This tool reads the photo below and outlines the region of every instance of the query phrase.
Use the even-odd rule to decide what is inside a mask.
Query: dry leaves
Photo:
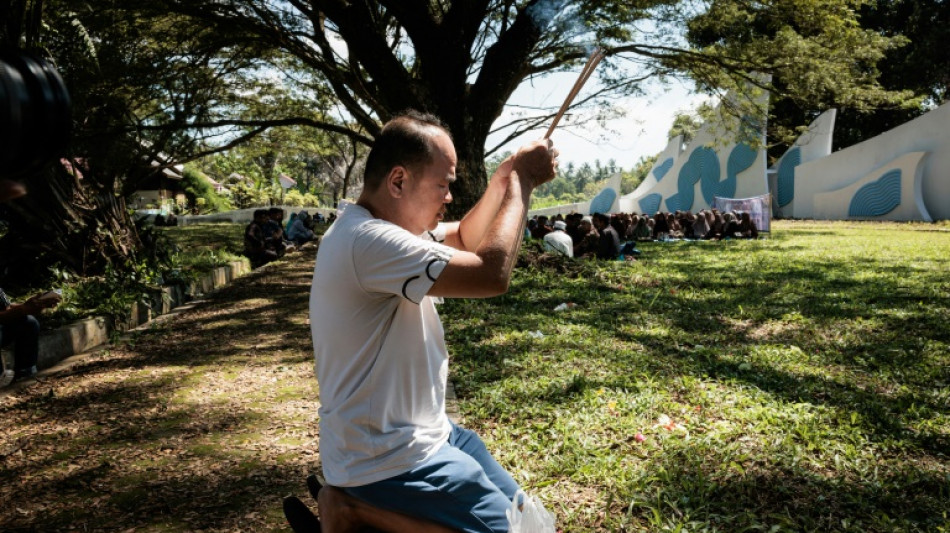
[[[153,531],[243,531],[286,530],[280,502],[287,494],[306,495],[305,477],[318,469],[316,392],[309,333],[305,323],[313,261],[305,257],[297,257],[234,282],[194,308],[130,338],[126,344],[97,353],[37,383],[17,388],[0,397],[0,417],[6,424],[0,435],[0,522],[0,531]]]

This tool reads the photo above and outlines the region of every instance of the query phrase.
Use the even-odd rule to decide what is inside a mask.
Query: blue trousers
[[[40,325],[36,318],[31,315],[27,315],[0,325],[0,347],[5,347],[14,343],[14,370],[19,374],[29,372],[38,362],[38,344]]]
[[[376,507],[430,520],[469,533],[496,533],[508,531],[508,520],[505,514],[519,487],[512,477],[494,460],[477,434],[454,425],[448,440],[431,458],[404,474],[360,487],[340,487],[347,493]]]

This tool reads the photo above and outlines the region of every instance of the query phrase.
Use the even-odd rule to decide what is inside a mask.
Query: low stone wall
[[[121,330],[132,329],[146,323],[159,316],[165,314],[187,302],[228,284],[237,278],[247,274],[251,270],[247,261],[233,261],[226,266],[218,267],[187,285],[176,285],[163,288],[162,294],[148,303],[141,302],[133,308],[129,319]],[[67,357],[88,351],[109,341],[112,330],[108,320],[102,317],[94,317],[74,322],[53,330],[41,332],[39,343],[39,351],[38,368],[43,369],[51,367]],[[5,368],[13,362],[12,350],[4,350],[2,354]]]

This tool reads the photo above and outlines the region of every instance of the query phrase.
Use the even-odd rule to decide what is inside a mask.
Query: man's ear
[[[389,193],[393,198],[398,198],[402,197],[404,189],[408,181],[409,176],[407,170],[402,166],[394,166],[386,178],[386,186]]]

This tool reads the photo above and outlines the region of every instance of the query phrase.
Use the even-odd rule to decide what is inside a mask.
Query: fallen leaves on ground
[[[280,500],[288,494],[306,496],[305,477],[318,469],[316,387],[312,369],[312,349],[306,320],[313,254],[299,254],[260,270],[211,295],[191,309],[146,330],[132,333],[124,343],[85,357],[80,363],[0,396],[0,415],[7,425],[0,435],[0,502],[0,531],[197,531],[286,531]]]

